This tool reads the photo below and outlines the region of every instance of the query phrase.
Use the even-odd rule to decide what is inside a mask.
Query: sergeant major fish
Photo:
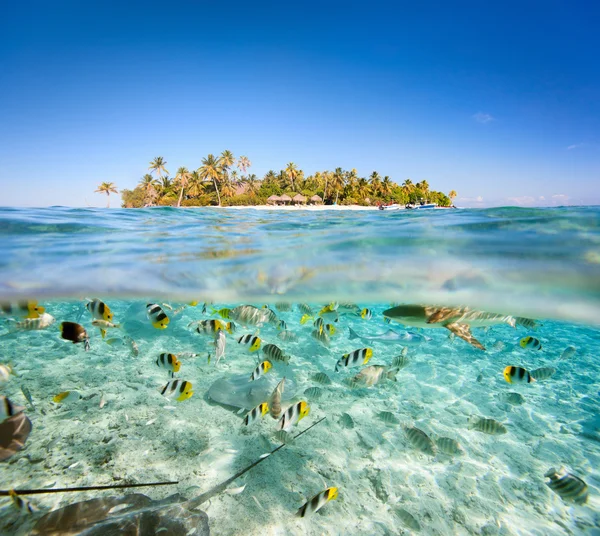
[[[19,322],[14,323],[11,327],[16,330],[25,331],[41,330],[45,329],[50,326],[55,322],[55,318],[51,315],[45,312],[34,318],[26,318]]]
[[[354,382],[358,384],[362,384],[368,387],[374,386],[383,379],[388,379],[396,382],[396,375],[399,369],[393,369],[383,366],[373,365],[363,368],[353,379]]]
[[[281,406],[281,401],[285,385],[285,376],[278,384],[274,390],[270,398],[269,403],[269,411],[272,418],[277,419],[281,416],[282,407]]]
[[[273,344],[267,344],[262,347],[262,351],[264,355],[268,358],[272,360],[281,362],[285,363],[289,363],[290,357],[284,354],[280,348]]]
[[[562,467],[558,470],[552,468],[545,473],[545,477],[550,479],[546,484],[549,488],[560,496],[563,500],[580,504],[586,504],[588,497],[588,486],[583,480],[576,476],[569,473]]]

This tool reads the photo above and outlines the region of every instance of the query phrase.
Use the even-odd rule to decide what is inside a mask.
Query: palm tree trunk
[[[107,207],[105,208],[110,208],[110,194],[111,193],[107,192]]]
[[[339,195],[339,191],[337,189],[336,192],[336,197],[335,204],[337,205]]]
[[[183,184],[181,190],[177,205],[178,209],[180,207],[182,199],[184,189]]]
[[[221,204],[221,200],[219,190],[217,184],[216,179],[213,178],[213,180],[217,195],[218,199],[218,205],[220,208]]]
[[[328,182],[326,177],[325,181],[325,185],[323,198],[323,202],[325,203],[327,187],[327,184]]]

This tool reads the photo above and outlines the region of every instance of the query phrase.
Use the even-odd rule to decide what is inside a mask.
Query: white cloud
[[[580,143],[576,144],[568,145],[567,150],[571,150],[584,146],[584,144],[583,143]]]
[[[552,195],[552,198],[558,200],[568,200],[569,198],[569,196],[565,194],[556,194]]]
[[[531,206],[535,204],[536,200],[534,197],[530,196],[517,196],[515,197],[508,197],[507,200],[508,201],[513,204],[519,206]]]
[[[495,118],[490,114],[482,112],[478,112],[472,116],[475,121],[482,124],[486,124],[495,120]]]
[[[455,204],[457,206],[467,208],[481,208],[484,204],[484,200],[482,196],[478,196],[474,197],[460,197],[456,199]]]

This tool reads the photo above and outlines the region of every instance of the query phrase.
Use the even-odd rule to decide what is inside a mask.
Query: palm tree
[[[173,192],[173,181],[167,176],[162,176],[158,182],[157,193],[160,199],[161,198],[166,196],[170,196]]]
[[[180,193],[177,205],[180,208],[183,195],[184,189],[187,185],[191,175],[190,176],[189,170],[185,167],[180,167],[177,171],[176,177],[175,177],[178,181],[181,187]]]
[[[239,156],[237,166],[240,171],[245,174],[248,168],[251,167],[251,163],[248,158],[249,157],[243,156]]]
[[[223,175],[228,179],[228,172],[230,167],[235,163],[235,158],[232,152],[228,150],[224,150],[219,158],[219,164],[221,168]]]
[[[371,189],[373,193],[375,196],[379,196],[381,193],[381,178],[378,172],[374,171],[373,171],[369,178],[370,182]]]
[[[220,163],[220,158],[218,161],[214,155],[210,154],[202,160],[202,166],[198,170],[199,175],[202,180],[212,180],[217,194],[218,202],[218,206],[221,206],[221,199],[218,186],[218,182],[221,178],[222,169]]]
[[[290,162],[287,166],[285,172],[290,180],[292,190],[295,191],[295,186],[294,181],[298,175],[298,170],[296,164],[292,162]]]
[[[159,156],[154,158],[154,160],[150,162],[150,166],[148,169],[152,169],[151,173],[156,171],[159,178],[160,178],[164,172],[167,176],[169,173],[165,166],[166,166],[167,162],[165,161],[163,157]]]
[[[381,184],[381,192],[382,194],[387,196],[391,194],[392,190],[393,184],[389,176],[385,176]]]
[[[429,186],[428,181],[424,180],[419,183],[416,184],[416,188],[422,191],[424,197],[426,202],[428,199],[429,190]]]
[[[101,193],[106,193],[107,197],[107,208],[110,208],[110,193],[114,193],[117,194],[118,192],[114,183],[110,182],[102,182],[99,186],[97,190],[94,192]]]
[[[339,190],[344,188],[345,180],[344,173],[341,167],[337,167],[332,175],[331,186],[335,189],[336,193],[336,197],[335,204],[337,204],[339,196]]]
[[[448,195],[453,205],[453,201],[457,196],[457,192],[455,190],[451,190]]]
[[[247,187],[247,190],[249,194],[255,194],[258,192],[260,185],[258,180],[255,174],[249,174],[244,181]]]
[[[202,180],[197,170],[190,172],[189,176],[187,190],[189,195],[193,197],[198,197],[205,191],[202,184]]]
[[[371,195],[371,188],[369,182],[366,178],[359,178],[356,188],[357,196],[364,200]]]

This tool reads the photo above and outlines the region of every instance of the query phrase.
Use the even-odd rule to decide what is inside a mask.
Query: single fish
[[[371,358],[373,354],[373,350],[370,348],[364,348],[358,349],[350,353],[344,354],[337,362],[335,368],[335,372],[339,371],[341,367],[353,367],[361,365],[366,365]]]
[[[248,347],[250,352],[254,352],[259,350],[261,346],[261,340],[258,336],[250,334],[246,334],[248,335],[243,335],[239,337],[237,342]]]
[[[287,342],[293,342],[298,340],[298,336],[294,333],[285,329],[277,334],[277,337],[281,340]]]
[[[74,344],[80,343],[84,342],[84,347],[86,351],[89,351],[90,349],[89,337],[85,329],[79,324],[72,322],[62,322],[59,327],[61,333],[61,337],[66,340],[70,341]]]
[[[522,405],[526,401],[524,396],[519,393],[515,392],[504,392],[502,393],[498,393],[497,398],[502,402],[507,403],[513,405]]]
[[[34,513],[34,510],[30,502],[23,499],[13,490],[9,490],[9,495],[12,501],[13,506],[18,509],[21,513],[30,514]]]
[[[226,336],[223,330],[218,330],[215,334],[215,351],[216,365],[218,365],[221,359],[225,357],[226,341]]]
[[[551,480],[545,483],[549,488],[560,496],[563,500],[577,504],[586,504],[588,497],[588,486],[583,480],[576,476],[569,473],[562,467],[558,470],[552,468],[543,475]]]
[[[413,447],[427,454],[431,455],[435,455],[435,447],[433,442],[426,433],[419,429],[415,427],[410,427],[405,430],[406,435],[409,441]]]
[[[101,319],[92,319],[92,325],[99,328],[102,338],[105,338],[107,329],[116,329],[120,328],[120,324],[115,324],[109,321]]]
[[[64,391],[54,396],[52,400],[56,403],[59,404],[66,402],[72,402],[77,401],[81,399],[81,394],[77,391]]]
[[[314,315],[312,308],[307,304],[298,304],[298,308],[301,313],[310,317]]]
[[[177,401],[183,401],[188,399],[192,397],[194,393],[193,388],[191,382],[178,379],[169,382],[160,390],[160,394],[168,398],[171,398],[175,396]]]
[[[176,355],[169,353],[161,353],[158,357],[156,361],[156,365],[162,368],[169,370],[169,372],[174,373],[179,372],[181,367],[181,363],[178,359]]]
[[[459,443],[455,440],[451,438],[445,437],[440,437],[436,439],[436,445],[439,451],[450,456],[462,454],[462,450]]]
[[[283,312],[288,312],[292,311],[292,304],[288,302],[277,302],[279,303],[275,303],[275,306],[278,311]]]
[[[546,380],[552,377],[557,370],[553,367],[541,367],[530,372],[532,378],[538,381]]]
[[[396,425],[400,424],[400,422],[396,416],[392,413],[388,411],[382,411],[377,414],[377,417],[383,422],[388,425]]]
[[[244,425],[247,426],[252,423],[261,418],[269,411],[268,403],[264,402],[254,408],[245,416],[244,421]]]
[[[376,385],[383,379],[388,379],[396,382],[396,376],[398,369],[375,365],[374,365],[363,368],[353,379],[355,383],[370,387]]]
[[[330,338],[328,334],[324,331],[320,333],[317,329],[316,329],[311,332],[311,336],[320,343],[327,348],[330,344]]]
[[[13,368],[9,365],[0,364],[0,383],[4,383],[8,381],[13,373]]]
[[[159,329],[166,329],[170,321],[169,317],[166,314],[159,304],[150,303],[146,305],[146,315],[148,319],[151,323],[154,328]]]
[[[272,367],[272,364],[268,361],[263,361],[257,366],[253,372],[250,377],[250,381],[254,381],[258,379],[268,372]]]
[[[506,434],[507,430],[505,426],[497,421],[493,419],[485,418],[477,416],[470,416],[468,423],[468,428],[471,429],[476,430],[489,435],[495,435]]]
[[[456,308],[415,305],[401,305],[382,312],[384,316],[407,326],[426,328],[445,328],[478,349],[485,350],[484,346],[470,332],[471,327],[484,327],[504,323],[516,327],[516,320],[512,316],[473,310],[467,307],[460,307]]]
[[[280,348],[273,344],[267,344],[262,347],[262,351],[266,357],[274,361],[277,361],[285,363],[289,363],[290,357],[284,354]]]
[[[538,339],[531,336],[527,336],[527,337],[522,338],[519,343],[522,348],[527,349],[541,350],[542,349],[542,345],[540,341]]]
[[[260,327],[269,322],[270,317],[269,312],[271,310],[262,309],[249,305],[241,305],[229,311],[229,317],[245,326],[251,325],[252,326]]]
[[[536,381],[527,370],[521,367],[507,366],[503,372],[503,376],[506,381],[511,384],[514,383],[531,383]]]
[[[272,418],[277,419],[281,416],[282,409],[281,404],[282,397],[284,390],[286,378],[285,380],[285,376],[277,385],[272,394],[269,401],[269,411]]]
[[[314,496],[309,500],[297,511],[296,516],[301,517],[305,517],[315,513],[328,503],[333,500],[337,499],[338,495],[338,488],[334,487],[330,487]]]
[[[112,322],[113,318],[113,314],[110,309],[105,303],[98,299],[89,299],[85,307],[90,313],[93,319],[97,319]]]
[[[7,419],[24,411],[25,407],[14,405],[5,395],[0,395],[0,423]]]
[[[0,302],[0,315],[9,317],[28,318],[32,319],[37,318],[45,311],[45,307],[38,306],[38,301],[25,300],[14,303]]]
[[[371,310],[367,308],[364,308],[360,313],[360,317],[363,319],[369,320],[372,318],[373,314]]]
[[[31,406],[33,410],[35,410],[35,406],[30,392],[28,388],[24,385],[21,385],[21,390],[23,394]]]
[[[560,357],[561,360],[566,360],[570,359],[574,357],[577,351],[578,350],[574,347],[572,346],[568,346],[562,353]]]
[[[35,318],[27,318],[19,322],[14,323],[11,327],[13,330],[26,331],[42,330],[47,328],[52,325],[56,321],[54,317],[49,314],[44,312]]]
[[[312,376],[313,381],[314,381],[323,385],[331,385],[332,382],[328,375],[322,372],[319,372]]]
[[[303,418],[309,414],[310,408],[308,404],[304,401],[301,401],[289,407],[284,413],[278,422],[277,429],[280,430],[288,431]]]
[[[432,339],[421,334],[410,332],[399,333],[391,329],[383,333],[371,335],[360,335],[351,328],[349,328],[349,340],[359,339],[366,343],[374,342],[393,343],[397,343],[401,342],[407,344],[420,344]]]
[[[304,395],[309,398],[316,399],[320,398],[323,394],[323,390],[318,387],[315,386],[308,388],[304,391]]]

